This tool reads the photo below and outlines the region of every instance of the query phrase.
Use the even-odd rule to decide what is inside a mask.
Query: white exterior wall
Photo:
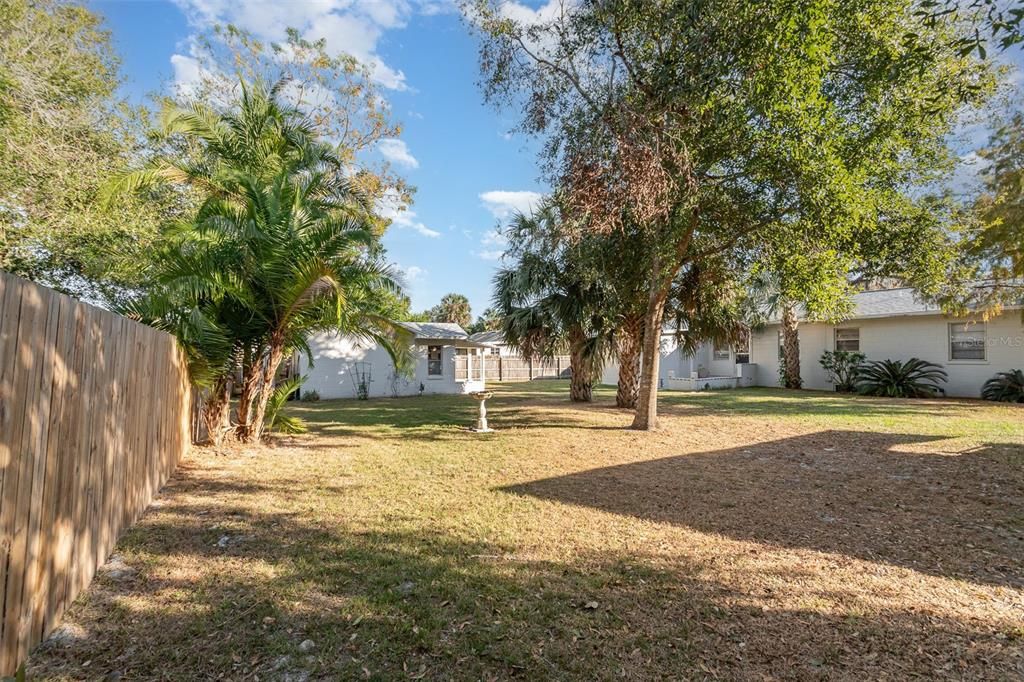
[[[666,386],[666,380],[670,378],[689,378],[692,372],[697,372],[702,377],[714,376],[725,377],[736,377],[735,352],[730,350],[730,360],[714,361],[711,344],[701,344],[692,357],[684,354],[674,335],[666,335],[661,338],[661,356],[659,366],[659,379],[662,387]],[[602,373],[601,384],[617,385],[619,362],[613,358],[605,366]]]
[[[833,390],[833,385],[827,382],[826,375],[819,362],[822,352],[834,349],[835,328],[860,328],[860,350],[870,360],[891,359],[905,361],[913,357],[942,365],[950,377],[944,388],[950,397],[978,397],[983,383],[998,372],[1024,367],[1024,328],[1019,311],[1010,311],[986,323],[986,360],[949,360],[949,326],[951,322],[964,321],[937,315],[924,315],[852,320],[836,325],[817,323],[802,323],[799,328],[801,354],[801,374],[807,389]],[[778,340],[779,325],[771,325],[753,335],[751,361],[757,364],[757,386],[778,386]]]
[[[308,341],[312,354],[312,367],[305,354],[299,357],[299,374],[308,376],[301,391],[316,390],[322,399],[355,398],[357,393],[353,364],[361,362],[369,363],[371,379],[369,383],[370,397],[389,397],[393,395],[391,377],[394,371],[394,365],[387,351],[371,341],[364,341],[331,333],[313,335]],[[442,377],[427,376],[427,346],[415,346],[415,371],[411,377],[398,379],[396,384],[398,396],[418,395],[420,383],[424,385],[424,394],[458,394],[484,389],[481,381],[455,381],[454,372],[455,347],[447,346],[442,347]],[[479,367],[474,356],[473,370],[475,377]]]

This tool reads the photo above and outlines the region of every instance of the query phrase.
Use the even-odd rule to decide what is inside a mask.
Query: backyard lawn
[[[310,433],[266,447],[195,449],[141,523],[122,537],[114,559],[67,615],[63,628],[30,659],[29,672],[39,679],[580,679],[869,679],[918,677],[1011,679],[1024,675],[1024,408],[969,401],[898,401],[761,389],[699,394],[662,394],[663,430],[651,434],[625,431],[631,415],[615,408],[611,389],[598,390],[594,405],[570,406],[564,381],[499,386],[488,407],[495,434],[469,434],[476,402],[457,396],[300,404],[291,410],[312,422]]]

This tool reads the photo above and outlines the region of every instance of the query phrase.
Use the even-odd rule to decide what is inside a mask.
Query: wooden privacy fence
[[[0,271],[0,583],[0,674],[11,675],[30,649],[52,630],[65,610],[106,559],[121,531],[136,521],[173,470],[189,443],[190,388],[183,354],[171,336]]]
[[[513,356],[485,355],[473,357],[473,379],[479,376],[479,362],[483,360],[485,367],[485,381],[514,382],[546,378],[568,378],[570,374],[570,356],[559,356],[534,360]],[[459,382],[467,379],[467,355],[455,355],[455,377]]]

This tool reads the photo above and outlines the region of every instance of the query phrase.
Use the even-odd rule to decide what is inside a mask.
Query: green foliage
[[[608,234],[631,222],[642,232],[647,258],[646,319],[660,328],[669,291],[683,267],[703,271],[722,263],[740,273],[744,263],[791,264],[785,293],[795,301],[821,299],[829,316],[841,306],[846,272],[871,269],[881,257],[890,231],[912,235],[902,215],[928,206],[911,199],[953,166],[948,139],[965,107],[980,104],[995,83],[988,65],[951,46],[971,31],[953,17],[922,16],[908,0],[861,0],[821,3],[662,0],[580,3],[527,22],[508,15],[497,0],[476,0],[469,14],[481,36],[480,62],[486,99],[522,112],[521,129],[543,139],[542,161],[548,180],[558,189],[566,214],[584,230]],[[939,221],[919,221],[932,231],[917,238],[918,252],[943,243]],[[651,428],[655,401],[642,398],[635,427]],[[641,393],[653,394],[657,376],[645,371]],[[648,335],[648,358],[656,352],[656,337]],[[787,244],[792,260],[775,254]]]
[[[500,330],[502,325],[502,319],[500,314],[497,309],[492,306],[487,308],[467,330],[470,334],[488,331],[493,331]]]
[[[963,256],[968,274],[950,278],[954,284],[942,292],[947,300],[942,301],[946,307],[957,313],[969,308],[995,314],[1008,305],[1018,305],[1024,298],[1024,113],[1017,112],[995,130],[986,148],[979,153],[988,163],[981,172],[985,190],[977,199],[974,206],[977,224],[967,223],[966,237],[963,242]],[[956,282],[970,282],[969,286],[956,288]]]
[[[307,427],[304,421],[297,417],[284,414],[283,409],[290,396],[301,388],[307,377],[299,377],[295,376],[287,379],[277,384],[268,402],[266,410],[266,430],[273,432],[287,434],[295,434],[307,432]]]
[[[864,395],[903,398],[933,398],[945,393],[940,384],[947,381],[947,373],[939,365],[916,358],[912,358],[905,362],[891,360],[873,361],[862,365],[858,373],[857,384],[857,391]]]
[[[160,191],[107,204],[96,201],[104,180],[142,153],[147,114],[118,97],[119,65],[101,18],[84,6],[63,0],[3,0],[0,4],[0,268],[74,295],[114,301],[146,280],[147,249],[155,237],[160,220],[178,214],[180,199]]]
[[[315,390],[307,390],[301,392],[300,400],[303,402],[318,402],[320,399],[320,394]]]
[[[855,391],[861,367],[867,356],[859,352],[835,350],[837,351],[825,351],[820,358],[819,363],[827,373],[828,381],[835,385],[837,391],[849,393]]]
[[[465,329],[471,326],[472,319],[471,309],[468,297],[455,293],[449,293],[444,296],[439,304],[429,311],[430,321],[435,322],[454,323],[459,325]]]
[[[411,203],[414,190],[378,155],[367,156],[383,139],[400,137],[402,128],[392,120],[391,111],[369,64],[361,63],[338,45],[328,45],[325,39],[307,40],[295,28],[285,28],[283,41],[275,42],[261,41],[246,30],[227,24],[198,35],[193,43],[192,56],[198,63],[201,80],[180,94],[181,104],[202,100],[215,105],[236,100],[239,79],[250,82],[283,83],[286,98],[305,113],[305,118],[318,138],[333,141],[338,159],[344,165],[359,169],[351,178],[354,185],[373,201],[383,201],[391,209],[399,211]],[[375,214],[372,225],[375,232],[381,234],[390,221]]]
[[[1017,369],[998,373],[993,377],[985,382],[982,389],[982,398],[993,401],[1017,403],[1024,403],[1024,371]]]
[[[391,352],[398,366],[410,362],[408,333],[388,318],[405,301],[392,271],[376,257],[379,243],[370,203],[335,152],[335,146],[320,139],[302,111],[280,100],[285,81],[271,85],[241,82],[239,101],[223,112],[199,102],[186,109],[169,104],[161,116],[163,138],[178,138],[193,151],[187,158],[171,153],[152,157],[144,167],[118,177],[109,188],[111,196],[164,184],[195,193],[202,199],[194,217],[170,226],[162,233],[152,288],[141,305],[161,312],[156,323],[176,332],[192,356],[201,358],[214,374],[230,374],[240,363],[245,374],[238,412],[240,437],[255,438],[263,427],[261,410],[267,407],[269,388],[282,357],[295,350],[308,352],[307,336],[327,329],[375,340]],[[204,341],[215,337],[198,331],[217,329],[228,341],[227,352]]]
[[[599,374],[612,350],[612,321],[608,315],[606,291],[603,280],[594,276],[585,253],[586,242],[571,243],[565,240],[561,212],[556,204],[548,200],[529,216],[517,213],[509,227],[508,265],[497,272],[494,278],[494,306],[502,320],[502,330],[505,342],[526,357],[548,357],[568,351],[572,358],[574,380],[571,389],[574,399],[589,400],[589,387]]]

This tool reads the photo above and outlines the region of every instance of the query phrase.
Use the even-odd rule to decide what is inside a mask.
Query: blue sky
[[[378,148],[417,190],[411,213],[400,215],[384,237],[389,259],[404,269],[414,311],[434,305],[448,291],[468,295],[475,317],[489,304],[492,278],[503,244],[493,229],[515,209],[527,209],[545,189],[539,181],[533,146],[521,136],[508,135],[513,119],[485,104],[477,85],[476,44],[449,2],[409,2],[401,0],[251,0],[243,3],[232,0],[91,0],[89,6],[104,17],[122,61],[125,94],[140,102],[153,92],[166,91],[188,75],[190,37],[216,23],[233,23],[267,40],[281,39],[288,25],[311,37],[326,37],[329,50],[346,50],[370,65],[403,131],[400,142],[390,142]]]

